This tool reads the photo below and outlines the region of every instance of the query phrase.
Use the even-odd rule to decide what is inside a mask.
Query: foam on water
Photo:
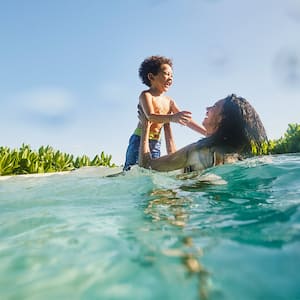
[[[300,299],[299,277],[300,257],[300,155],[280,155],[246,160],[233,165],[228,165],[212,168],[201,174],[160,173],[135,167],[129,172],[115,176],[122,169],[94,168],[84,168],[73,172],[43,176],[19,176],[2,178],[0,184],[0,299],[209,299]]]

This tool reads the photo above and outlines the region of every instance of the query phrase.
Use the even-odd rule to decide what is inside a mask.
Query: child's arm
[[[176,150],[176,148],[172,133],[171,127],[170,123],[165,123],[164,126],[164,131],[166,146],[167,154],[170,154],[175,152]]]
[[[192,119],[190,119],[190,120],[186,125],[186,126],[203,135],[206,136],[207,132],[204,126],[200,124],[199,124]],[[176,113],[180,111],[180,110],[175,101],[171,100],[171,109],[173,113]]]
[[[147,119],[151,122],[154,123],[166,123],[173,122],[178,123],[182,125],[186,125],[190,122],[191,118],[191,113],[187,111],[177,111],[176,113],[172,114],[159,114],[155,113],[152,103],[152,96],[150,93],[146,92],[142,92],[141,96],[140,97],[140,103]]]

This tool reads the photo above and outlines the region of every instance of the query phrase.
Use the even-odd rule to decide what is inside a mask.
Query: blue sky
[[[300,0],[184,0],[120,0],[102,1],[90,0],[8,1],[0,0],[0,84],[1,126],[0,145],[18,149],[22,143],[30,144],[33,149],[37,149],[42,145],[50,145],[59,150],[77,155],[87,154],[91,157],[102,151],[113,156],[113,162],[123,164],[129,137],[137,124],[136,106],[139,94],[144,87],[137,76],[138,67],[145,57],[157,54],[172,57],[174,65],[174,83],[168,93],[182,109],[192,111],[194,120],[202,122],[207,106],[231,93],[235,93],[248,99],[259,113],[270,139],[278,138],[284,134],[288,123],[300,123]],[[187,128],[173,123],[173,128],[177,149],[202,137]]]

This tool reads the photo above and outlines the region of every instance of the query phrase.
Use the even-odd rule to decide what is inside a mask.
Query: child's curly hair
[[[148,74],[151,73],[156,76],[159,72],[162,64],[168,64],[172,69],[173,65],[173,64],[171,59],[163,56],[159,56],[158,55],[154,56],[151,56],[145,59],[140,66],[139,71],[139,76],[144,84],[148,86],[149,87],[151,86],[151,82],[148,78]]]

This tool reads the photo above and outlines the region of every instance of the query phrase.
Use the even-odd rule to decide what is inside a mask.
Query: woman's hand
[[[150,164],[151,158],[149,144],[149,137],[150,127],[151,123],[148,120],[141,106],[139,104],[138,107],[138,117],[140,121],[142,128],[141,138],[139,152],[139,166],[142,167],[146,168],[150,168]]]

